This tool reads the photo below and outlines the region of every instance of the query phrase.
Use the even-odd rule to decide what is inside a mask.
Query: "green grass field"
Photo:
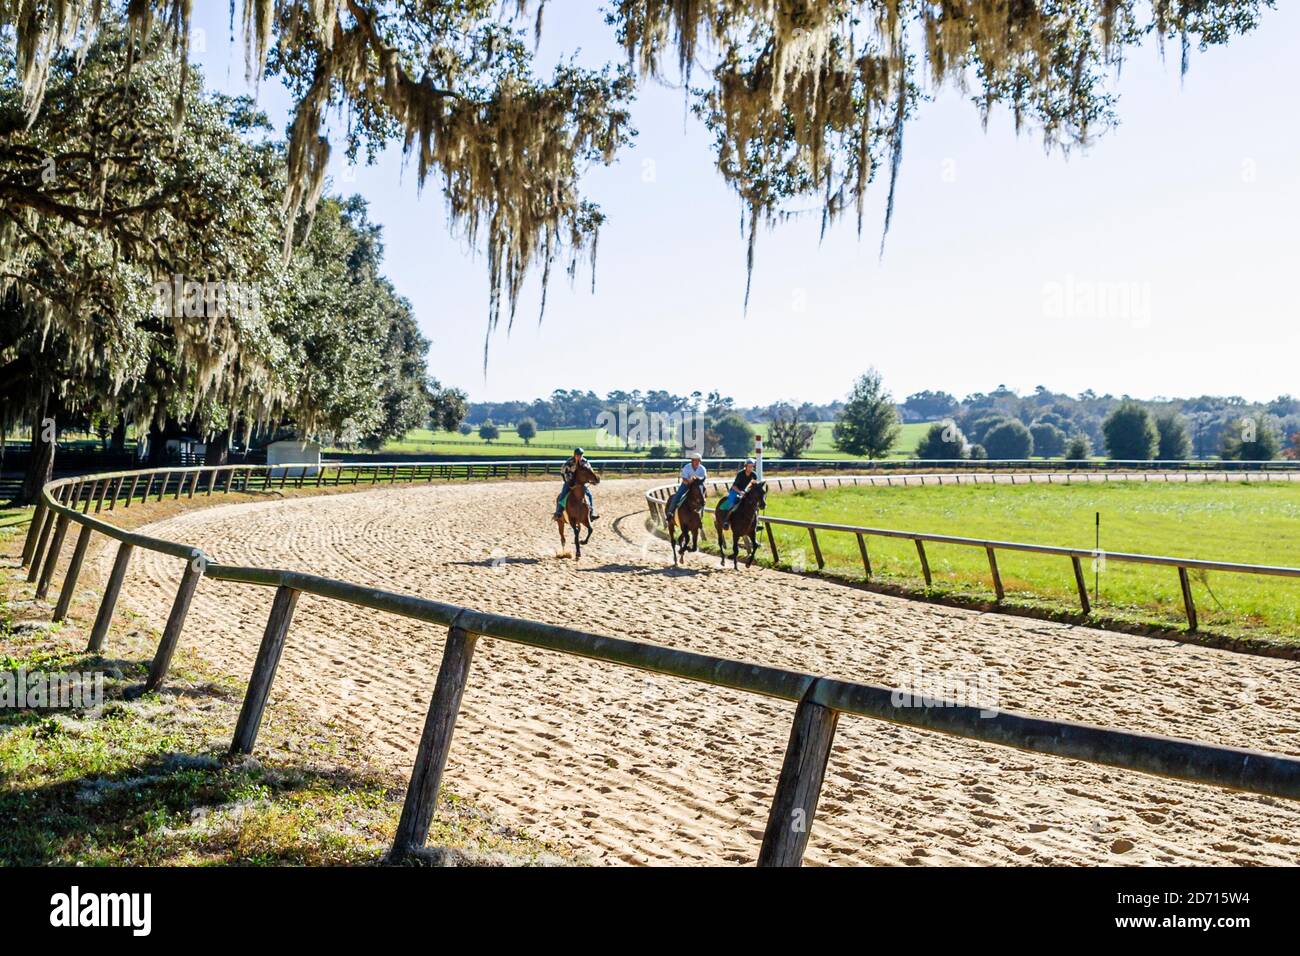
[[[1108,484],[1086,485],[1005,485],[850,488],[771,495],[767,513],[778,517],[1061,546],[1093,548],[1095,513],[1101,512],[1103,551],[1189,557],[1240,563],[1300,566],[1300,485],[1287,483],[1177,484]],[[1264,633],[1300,639],[1300,580],[1218,572],[1192,573],[1192,586],[1202,630],[1236,635]],[[1185,622],[1177,570],[1110,561],[1099,572],[1099,614],[1135,622],[1181,625]],[[1078,610],[1078,600],[1069,559],[1000,551],[997,557],[1009,603]],[[987,558],[981,549],[929,543],[925,546],[937,590],[993,598]],[[924,587],[914,543],[884,538],[867,538],[876,579],[916,587]],[[817,535],[828,570],[862,576],[861,560],[854,535],[823,532]],[[801,558],[816,567],[806,532],[774,526],[783,563]],[[1090,592],[1094,573],[1085,563]]]
[[[483,455],[550,458],[563,457],[565,451],[581,445],[593,459],[644,455],[640,450],[626,451],[609,441],[603,430],[594,428],[571,428],[540,430],[528,445],[521,440],[511,426],[502,425],[500,438],[490,443],[480,440],[476,430],[467,436],[455,432],[418,429],[407,434],[402,440],[388,443],[381,450],[387,453],[453,455],[472,457]],[[812,445],[803,457],[848,460],[858,457],[835,450],[832,436],[833,422],[817,422],[817,432]],[[894,458],[910,458],[928,424],[904,424],[890,456]],[[334,453],[346,454],[346,450],[330,449]],[[768,456],[775,454],[769,445]],[[761,434],[762,427],[756,426]]]
[[[627,453],[613,444],[604,445],[600,443],[604,431],[595,428],[539,430],[536,437],[527,446],[510,427],[500,425],[500,438],[490,443],[480,439],[476,430],[467,436],[454,431],[413,430],[401,440],[386,444],[381,451],[396,454],[429,454],[463,456],[467,458],[487,455],[526,458],[562,458],[576,446],[582,446],[592,458],[622,457],[640,452]],[[346,455],[346,450],[331,450]]]
[[[819,422],[813,442],[805,457],[844,460],[852,460],[861,457],[836,450],[833,440],[834,422]],[[921,437],[929,427],[929,423],[908,423],[902,425],[888,457],[898,459],[911,458]]]

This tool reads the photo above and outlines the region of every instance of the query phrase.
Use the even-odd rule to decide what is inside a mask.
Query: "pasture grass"
[[[646,449],[624,449],[612,440],[603,429],[583,428],[539,429],[536,437],[526,445],[510,426],[500,425],[501,437],[489,443],[479,438],[476,430],[467,436],[454,431],[413,430],[401,439],[384,444],[381,452],[397,454],[461,455],[468,458],[483,455],[508,455],[521,457],[562,458],[576,446],[582,446],[590,458],[631,457],[645,456]],[[803,457],[848,460],[860,457],[836,450],[833,441],[833,422],[818,422],[813,442]],[[918,442],[928,427],[928,423],[909,423],[903,425],[888,457],[898,459],[912,457]],[[669,454],[671,458],[679,453],[678,447],[669,445]],[[347,449],[327,449],[332,453],[346,455]],[[765,433],[764,425],[754,425],[759,434]],[[769,457],[775,454],[769,443],[767,450]]]
[[[841,460],[854,460],[862,457],[837,450],[834,444],[833,437],[834,422],[818,422],[816,426],[816,432],[812,445],[805,453],[805,457]],[[905,459],[913,457],[918,443],[926,431],[930,427],[930,423],[905,423],[901,425],[890,452],[886,457],[894,459]]]
[[[1127,483],[1060,485],[946,485],[849,488],[770,494],[768,515],[823,522],[1092,549],[1096,513],[1101,512],[1102,551],[1128,552],[1254,564],[1300,566],[1300,483]],[[1189,572],[1201,629],[1232,636],[1260,635],[1300,640],[1300,579],[1217,572]],[[1109,561],[1098,564],[1096,614],[1122,621],[1168,627],[1186,626],[1177,569]],[[1063,557],[999,551],[997,555],[1008,606],[1078,611],[1079,603],[1070,561]],[[926,542],[934,592],[994,600],[989,565],[983,549]],[[924,588],[917,552],[912,541],[867,537],[874,581]],[[864,571],[855,535],[822,531],[817,535],[828,572],[861,578]],[[773,526],[782,562],[817,567],[806,531]],[[1083,562],[1090,596],[1094,585],[1092,561]]]
[[[539,429],[536,437],[527,444],[509,426],[500,425],[500,438],[488,443],[478,436],[477,429],[467,436],[455,431],[415,429],[401,439],[387,443],[381,449],[383,453],[454,455],[468,458],[488,455],[563,459],[577,446],[582,446],[590,458],[644,456],[644,450],[624,450],[607,436],[602,429],[591,428]],[[329,449],[330,453],[347,454],[346,449]]]

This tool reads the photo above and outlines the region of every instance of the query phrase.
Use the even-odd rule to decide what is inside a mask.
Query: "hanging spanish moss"
[[[1192,46],[1219,43],[1255,26],[1269,0],[613,0],[609,14],[633,72],[656,77],[673,63],[688,85],[703,71],[709,80],[693,93],[694,108],[714,132],[718,169],[745,206],[747,271],[753,273],[755,230],[790,215],[791,200],[816,196],[824,226],[852,209],[861,230],[865,192],[883,162],[890,180],[884,228],[892,221],[904,126],[927,91],[949,82],[966,93],[987,121],[995,106],[1007,106],[1016,124],[1036,127],[1048,148],[1065,150],[1087,143],[1114,120],[1108,82],[1126,50],[1147,37],[1179,39],[1183,71]],[[627,138],[631,74],[560,66],[547,81],[533,77],[520,31],[492,0],[240,0],[249,76],[280,75],[296,96],[287,157],[286,222],[312,210],[320,197],[331,148],[326,134],[331,115],[347,113],[349,155],[396,130],[416,162],[419,182],[439,178],[451,226],[486,251],[489,279],[488,336],[504,313],[512,320],[526,273],[540,264],[545,287],[555,255],[593,253],[601,215],[580,196],[579,179],[589,163],[608,162]],[[12,29],[22,93],[30,120],[41,108],[52,59],[62,50],[85,47],[108,9],[121,7],[137,38],[159,28],[170,33],[183,68],[178,97],[184,97],[192,0],[10,0],[0,4],[0,26]],[[534,36],[541,31],[543,3],[518,0],[515,15],[535,11]]]

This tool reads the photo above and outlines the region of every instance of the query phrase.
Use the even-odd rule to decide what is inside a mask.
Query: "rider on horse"
[[[690,462],[681,469],[679,486],[668,503],[667,512],[668,518],[673,515],[688,491],[690,484],[694,479],[702,484],[707,478],[707,471],[701,463],[701,454],[697,451],[692,453]]]
[[[728,528],[730,516],[734,507],[747,490],[751,483],[757,479],[755,472],[756,460],[750,456],[745,462],[735,479],[726,497],[718,506],[718,511],[722,513],[721,526],[724,530]]]
[[[564,485],[563,489],[557,497],[553,519],[558,520],[561,516],[564,506],[565,499],[571,490],[574,476],[577,469],[584,465],[594,471],[591,465],[585,458],[584,451],[581,447],[577,447],[570,458],[566,460],[562,470]],[[590,486],[584,485],[584,489],[590,513],[590,520],[594,521],[598,519],[594,506],[594,502]]]

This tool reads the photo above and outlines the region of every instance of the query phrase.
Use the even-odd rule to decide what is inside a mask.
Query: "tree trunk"
[[[53,427],[49,428],[50,436],[45,434],[47,429],[42,420],[43,416],[34,418],[30,457],[19,500],[23,504],[35,503],[38,499],[41,487],[52,479],[53,467],[57,437],[53,432]]]
[[[206,442],[205,465],[218,466],[228,464],[231,433],[229,429],[224,429],[215,434]]]
[[[111,435],[110,450],[116,453],[121,453],[125,451],[125,445],[127,428],[124,416],[119,415]]]

